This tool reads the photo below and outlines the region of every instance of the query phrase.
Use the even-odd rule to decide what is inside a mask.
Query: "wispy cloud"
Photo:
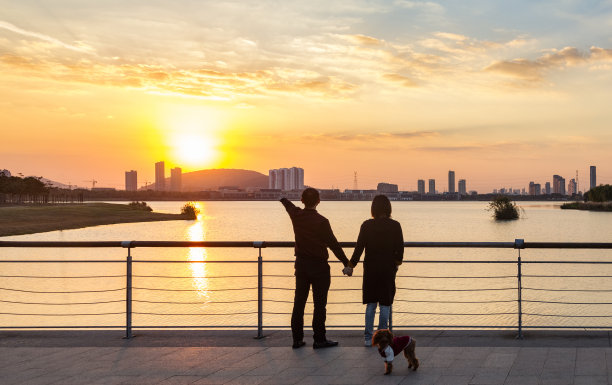
[[[56,46],[65,48],[74,51],[84,53],[93,53],[93,48],[86,45],[82,43],[70,44],[64,42],[51,36],[36,32],[25,30],[5,21],[0,21],[0,29],[4,29],[23,36],[30,37],[50,43]]]
[[[484,69],[486,71],[501,73],[510,76],[523,79],[539,81],[543,79],[547,71],[567,67],[590,64],[602,61],[612,61],[612,49],[605,49],[598,47],[591,47],[588,52],[580,52],[576,47],[566,47],[559,50],[553,50],[540,56],[540,57],[534,60],[530,60],[522,58],[504,61],[497,61],[491,64]]]

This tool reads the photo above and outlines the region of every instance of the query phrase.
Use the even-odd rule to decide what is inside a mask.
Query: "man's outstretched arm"
[[[300,208],[296,207],[291,201],[284,197],[280,199],[280,201],[283,205],[290,216],[293,216],[296,212],[300,210]]]

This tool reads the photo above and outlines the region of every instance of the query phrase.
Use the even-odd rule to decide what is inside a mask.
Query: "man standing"
[[[314,311],[312,323],[314,334],[313,349],[337,346],[339,342],[327,340],[325,326],[327,297],[331,279],[327,248],[329,247],[346,268],[350,263],[332,231],[329,221],[315,210],[320,201],[319,192],[313,188],[308,188],[303,191],[301,201],[305,205],[304,209],[298,208],[286,198],[282,198],[281,202],[287,211],[292,221],[295,237],[295,270],[296,284],[294,302],[291,323],[294,350],[305,345],[303,338],[304,311],[311,284],[313,295]]]

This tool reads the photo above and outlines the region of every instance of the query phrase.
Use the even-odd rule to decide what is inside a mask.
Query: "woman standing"
[[[391,218],[391,203],[385,195],[378,195],[372,200],[371,211],[372,218],[362,223],[355,250],[350,261],[353,267],[357,265],[365,248],[363,283],[362,287],[363,303],[367,305],[365,315],[365,346],[371,346],[374,319],[377,305],[379,305],[379,322],[378,329],[388,329],[390,310],[396,290],[395,283],[395,278],[398,267],[402,262],[404,249],[402,229],[399,223]]]

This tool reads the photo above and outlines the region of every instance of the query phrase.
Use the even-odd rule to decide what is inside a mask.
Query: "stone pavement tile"
[[[2,375],[2,382],[9,384],[22,384],[26,383],[31,380],[44,375],[49,375],[48,371],[43,368],[31,368],[18,371],[13,371],[9,372],[5,371],[0,372]]]
[[[574,376],[563,376],[551,374],[547,374],[545,375],[543,374],[540,378],[540,384],[545,385],[573,385]]]
[[[578,348],[577,352],[575,368],[575,375],[600,376],[607,375],[607,363],[605,350],[598,348]]]
[[[250,371],[245,373],[247,375],[255,375],[259,376],[266,375],[270,376],[275,375],[281,372],[290,367],[290,362],[286,360],[270,360],[255,368]]]
[[[441,375],[438,371],[428,371],[424,369],[419,368],[419,370],[411,373],[405,376],[405,377],[400,384],[403,385],[430,385],[437,384],[437,381]]]
[[[125,385],[149,385],[158,384],[168,378],[168,375],[160,375],[142,374],[138,376],[129,376],[120,384]]]
[[[478,370],[482,364],[482,360],[478,359],[458,359],[453,361],[450,366],[438,369],[439,372],[444,375],[474,375]]]
[[[269,384],[273,384],[286,385],[294,384],[302,380],[306,376],[312,374],[312,368],[287,368],[281,372],[271,377],[268,381]]]
[[[217,371],[197,381],[196,384],[223,384],[243,375],[243,374],[255,368],[235,367],[229,367]]]
[[[296,384],[301,385],[325,385],[329,384],[334,380],[336,376],[322,376],[308,375],[303,377],[300,381],[296,382]]]
[[[30,379],[28,379],[24,384],[31,385],[51,385],[55,384],[59,385],[63,384],[68,377],[64,375],[45,375]],[[3,378],[0,382],[3,384],[10,384],[9,382],[5,382]]]
[[[250,385],[267,384],[270,377],[271,376],[240,376],[228,382],[227,382],[223,384],[234,385]]]
[[[470,381],[469,384],[503,384],[508,376],[509,370],[508,368],[482,367],[484,368],[480,368]]]
[[[347,374],[342,374],[334,376],[329,376],[329,384],[342,385],[363,384],[367,384],[378,383],[378,377],[390,377],[391,379],[384,383],[388,384],[398,384],[401,380],[401,378],[395,382],[391,382],[395,378],[392,376],[372,376],[371,374],[365,375],[361,374],[349,373]],[[374,378],[374,381],[370,381],[370,378]]]
[[[510,368],[513,364],[517,357],[517,353],[492,353],[487,356],[485,361],[482,366],[484,367],[497,368]]]
[[[362,383],[372,385],[396,385],[404,382],[407,377],[393,373],[392,375],[387,375],[379,374],[372,376],[368,377],[364,377],[365,382]]]
[[[315,353],[317,351],[306,346],[299,349],[293,349],[290,347],[273,347],[266,349],[266,353],[273,359],[290,359],[302,359]]]
[[[481,360],[484,362],[486,358],[490,353],[494,352],[494,349],[490,347],[467,347],[462,349],[458,355],[458,359],[468,359]]]
[[[505,380],[504,385],[539,385],[539,376],[507,376],[506,381]]]
[[[608,384],[608,377],[606,376],[574,376],[574,380],[573,384],[576,385],[600,385],[600,384],[604,385]]]
[[[472,378],[472,376],[464,376],[446,375],[442,375],[436,380],[435,384],[438,385],[469,385]]]
[[[177,376],[172,376],[159,383],[159,385],[186,385],[191,384],[203,378],[200,376],[177,375],[175,375]]]
[[[493,353],[514,353],[518,354],[521,348],[517,346],[513,347],[502,347],[496,346],[498,347],[493,347],[491,348]],[[484,348],[479,348],[482,349]]]

